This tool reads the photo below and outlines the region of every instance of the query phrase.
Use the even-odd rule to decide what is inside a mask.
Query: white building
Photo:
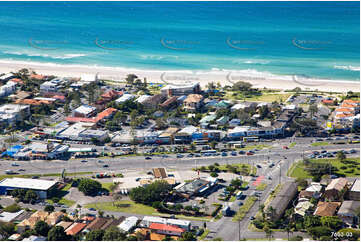
[[[0,194],[2,195],[6,195],[8,194],[15,189],[17,189],[34,190],[38,195],[41,199],[47,198],[47,195],[48,191],[55,187],[57,183],[57,181],[47,180],[36,179],[20,178],[4,178],[0,183]]]
[[[28,116],[30,115],[30,107],[29,105],[11,104],[5,104],[0,107],[0,122],[4,122],[8,124],[12,124],[16,122],[24,119]]]
[[[149,216],[144,216],[144,217],[141,223],[141,226],[149,228],[148,227],[153,223],[163,224],[177,226],[186,230],[189,231],[191,227],[191,222],[186,220],[174,219],[168,219],[159,217]]]
[[[127,217],[124,221],[117,226],[119,229],[125,232],[129,232],[130,231],[137,225],[138,219],[137,217],[133,216],[129,217]]]
[[[79,133],[79,138],[83,139],[84,140],[89,140],[96,139],[100,141],[104,141],[105,139],[109,137],[108,133],[107,131],[99,130],[88,129]]]
[[[80,122],[78,123],[76,123],[70,126],[61,132],[59,134],[57,137],[63,139],[78,140],[82,139],[79,136],[81,132],[85,131],[86,129],[82,123]]]
[[[11,222],[17,217],[23,213],[24,213],[24,210],[20,210],[20,211],[12,213],[8,212],[4,212],[0,213],[0,222],[8,223]]]
[[[119,104],[122,103],[127,102],[125,101],[131,100],[135,98],[135,96],[131,94],[123,94],[122,96],[115,100],[115,102]]]
[[[4,97],[8,96],[16,91],[16,85],[18,84],[12,81],[8,81],[6,84],[0,87],[0,97]]]
[[[96,108],[89,105],[82,105],[77,108],[73,110],[72,115],[75,117],[82,117],[86,118],[91,116],[95,113],[96,109]]]

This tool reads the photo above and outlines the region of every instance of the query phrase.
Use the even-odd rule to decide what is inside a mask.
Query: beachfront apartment
[[[30,115],[30,105],[10,104],[5,104],[1,106],[0,107],[0,123],[4,123],[10,125],[8,124],[13,124],[17,121],[23,120]]]
[[[8,81],[6,84],[0,87],[0,97],[6,97],[14,93],[16,90],[17,83],[12,81]]]
[[[200,93],[200,85],[197,81],[196,83],[180,85],[171,85],[171,84],[166,86],[161,89],[161,93],[167,96],[179,96],[192,94],[196,94]]]
[[[203,96],[199,94],[189,94],[186,99],[185,99],[183,103],[184,105],[184,109],[188,111],[192,111],[194,112],[196,111],[202,106],[203,102]]]

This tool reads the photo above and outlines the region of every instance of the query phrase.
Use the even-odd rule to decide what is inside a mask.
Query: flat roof
[[[46,180],[37,179],[19,178],[5,178],[0,182],[0,186],[5,187],[22,188],[26,189],[43,190],[47,190],[53,186],[57,183],[56,181]]]

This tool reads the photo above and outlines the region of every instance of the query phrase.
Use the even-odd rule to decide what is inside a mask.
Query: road
[[[346,150],[354,149],[359,150],[359,144],[331,145],[323,147],[314,147],[306,143],[297,145],[290,149],[282,149],[282,144],[271,149],[258,150],[255,155],[248,156],[244,155],[222,157],[222,156],[201,157],[189,158],[176,158],[174,154],[166,158],[158,156],[153,156],[151,160],[147,160],[142,156],[107,158],[101,159],[103,163],[98,162],[99,158],[86,158],[87,162],[83,163],[80,159],[61,160],[45,161],[41,160],[21,161],[16,161],[17,167],[12,166],[13,161],[7,160],[2,160],[0,164],[1,172],[5,174],[5,170],[12,170],[16,171],[20,169],[25,169],[19,174],[45,174],[60,173],[64,168],[68,173],[79,172],[98,172],[113,171],[116,173],[142,169],[147,170],[156,167],[165,167],[180,170],[188,170],[195,167],[205,166],[216,163],[223,164],[245,163],[254,165],[259,164],[267,164],[267,161],[277,162],[281,160],[286,160],[287,166],[282,169],[288,169],[294,160],[298,160],[314,151],[319,151],[325,149],[329,151],[334,151],[343,149]],[[109,167],[103,167],[106,163]]]

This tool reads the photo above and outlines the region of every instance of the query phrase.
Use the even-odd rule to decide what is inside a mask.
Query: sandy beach
[[[8,61],[0,60],[0,73],[6,73],[24,68],[33,69],[37,74],[50,75],[54,75],[64,77],[80,77],[84,79],[91,79],[98,75],[98,78],[119,81],[123,81],[128,73],[136,74],[141,79],[147,78],[147,82],[175,84],[180,85],[191,82],[200,82],[201,86],[205,86],[210,82],[219,82],[223,85],[230,85],[238,81],[246,81],[252,83],[254,87],[287,90],[299,87],[305,90],[314,90],[338,92],[345,92],[349,91],[360,92],[360,83],[356,82],[348,81],[308,79],[294,76],[277,76],[270,73],[259,72],[254,70],[244,70],[240,71],[222,70],[215,69],[210,71],[171,71],[149,70],[144,70],[116,67],[87,66],[81,65],[62,65],[46,63],[38,63],[15,61]]]

